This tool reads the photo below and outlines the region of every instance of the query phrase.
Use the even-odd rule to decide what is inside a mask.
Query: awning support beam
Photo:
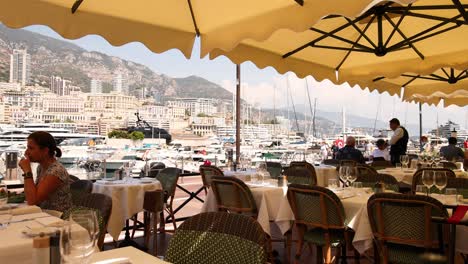
[[[191,16],[193,23],[197,38],[198,37],[200,36],[200,31],[197,25],[196,19],[194,14],[192,5],[191,0],[187,0],[188,2],[189,7],[191,15]]]
[[[81,4],[82,4],[83,0],[76,0],[71,9],[71,13],[74,14],[78,9]]]

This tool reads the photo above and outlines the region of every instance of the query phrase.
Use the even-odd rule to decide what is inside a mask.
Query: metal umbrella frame
[[[457,0],[420,0],[408,5],[403,5],[393,2],[380,3],[355,18],[338,15],[329,15],[304,32],[295,32],[285,29],[278,30],[266,41],[245,40],[232,50],[215,49],[210,54],[211,59],[224,55],[237,64],[251,60],[258,68],[272,67],[282,74],[291,71],[301,78],[311,75],[319,81],[328,79],[338,84],[346,82],[352,86],[357,85],[363,88],[373,86],[375,77],[396,78],[402,74],[410,72],[420,75],[429,74],[441,67],[451,67],[458,70],[465,70],[468,63],[468,48],[463,40],[468,38],[468,22],[466,18],[467,3],[461,3]],[[390,86],[381,86],[376,88],[380,92],[386,91],[392,94],[398,94],[400,87]]]

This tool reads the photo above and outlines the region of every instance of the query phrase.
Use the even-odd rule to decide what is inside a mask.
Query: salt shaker
[[[33,251],[32,256],[33,264],[50,264],[50,238],[43,233],[40,233],[40,236],[38,237],[33,238]]]
[[[61,263],[60,246],[59,248],[60,240],[60,231],[57,231],[54,235],[50,237],[50,264],[59,264]]]

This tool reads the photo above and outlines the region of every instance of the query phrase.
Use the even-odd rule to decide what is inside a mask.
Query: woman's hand
[[[29,158],[26,156],[20,160],[19,165],[23,172],[23,173],[32,172],[31,165]]]

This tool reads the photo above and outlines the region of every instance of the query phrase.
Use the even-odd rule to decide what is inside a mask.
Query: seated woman
[[[63,212],[70,208],[71,204],[70,179],[67,170],[57,161],[56,157],[61,157],[61,150],[57,147],[56,142],[52,135],[46,132],[38,131],[29,135],[27,141],[27,147],[24,158],[18,163],[23,171],[24,183],[24,188],[27,201],[29,205],[38,205],[43,209],[54,210]],[[36,182],[33,181],[33,176],[31,168],[31,162],[35,162],[39,163],[37,170],[37,175]]]
[[[371,155],[370,158],[375,161],[381,160],[382,161],[389,161],[390,159],[390,155],[387,147],[387,143],[382,139],[378,139],[376,143],[377,148],[375,149],[374,150]]]

